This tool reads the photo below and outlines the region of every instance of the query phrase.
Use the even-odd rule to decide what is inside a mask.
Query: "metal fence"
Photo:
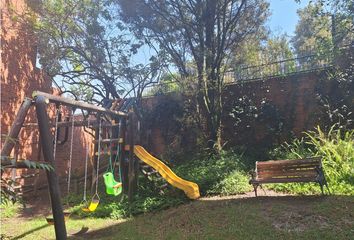
[[[288,59],[280,61],[272,62],[254,66],[241,66],[234,70],[226,73],[225,78],[226,83],[242,81],[250,81],[260,79],[275,77],[285,76],[298,73],[314,71],[324,69],[332,66],[332,57],[320,57],[314,53],[310,55],[304,56],[296,58]]]
[[[294,58],[251,66],[239,66],[232,70],[228,71],[224,74],[224,82],[228,84],[242,82],[252,81],[275,77],[283,77],[294,74],[306,72],[312,72],[329,68],[333,66],[333,54],[323,54],[311,53],[311,51],[298,57]],[[184,87],[178,82],[171,81],[151,85],[146,88],[144,92],[144,96],[150,96],[168,93],[178,91]],[[344,46],[340,51],[347,51],[348,46]],[[352,45],[348,47],[351,49]]]

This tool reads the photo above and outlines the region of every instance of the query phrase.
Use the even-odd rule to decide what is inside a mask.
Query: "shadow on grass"
[[[354,212],[354,196],[279,196],[275,197],[260,197],[225,199],[203,199],[162,211],[138,216],[133,219],[88,232],[79,237],[70,235],[67,239],[183,239],[242,239],[246,238],[259,239],[273,239],[296,238],[300,237],[316,239],[338,237],[346,239],[354,225],[351,212]],[[338,228],[340,232],[335,232],[327,226]],[[287,223],[282,225],[284,218]],[[317,235],[321,228],[321,234]],[[321,223],[316,221],[321,219]],[[346,226],[342,227],[345,222]]]
[[[21,239],[28,235],[40,230],[45,228],[49,226],[48,224],[43,224],[45,225],[42,225],[33,229],[30,230],[18,236],[16,236],[10,239],[14,240]]]

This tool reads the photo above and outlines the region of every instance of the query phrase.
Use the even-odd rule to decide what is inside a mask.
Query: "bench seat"
[[[261,184],[276,183],[286,183],[305,182],[303,183],[314,182],[319,183],[321,188],[322,194],[324,185],[328,188],[327,184],[322,167],[322,162],[320,157],[313,157],[311,158],[302,159],[286,160],[274,160],[268,161],[256,162],[256,170],[251,172],[251,180],[248,182],[253,185],[256,197],[257,195],[257,189]]]

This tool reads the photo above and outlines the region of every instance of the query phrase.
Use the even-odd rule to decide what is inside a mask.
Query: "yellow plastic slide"
[[[167,166],[162,162],[147,152],[143,147],[139,145],[135,145],[134,148],[134,152],[137,157],[144,162],[152,167],[159,172],[164,179],[173,186],[178,188],[184,191],[187,196],[191,199],[196,199],[200,197],[199,188],[197,184],[183,179],[179,177]]]

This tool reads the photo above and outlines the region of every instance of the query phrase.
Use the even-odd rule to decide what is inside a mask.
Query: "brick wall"
[[[38,90],[53,94],[58,93],[52,89],[52,81],[44,74],[42,70],[36,67],[36,38],[28,25],[20,21],[15,16],[22,15],[28,10],[24,0],[9,1],[7,0],[1,0],[1,60],[0,64],[1,70],[1,142],[0,149],[4,142],[4,136],[6,136],[13,122],[21,103],[25,97],[31,97],[33,91]],[[37,126],[22,128],[17,146],[18,150],[18,157],[24,159],[29,159],[35,161],[39,159],[43,160],[43,155],[39,155],[38,146],[39,136]],[[83,164],[85,159],[86,143],[92,140],[90,136],[82,131],[79,127],[75,131],[73,155],[73,173],[83,172]],[[57,153],[56,162],[58,173],[61,177],[66,177],[69,156],[70,142],[70,136],[69,140],[63,145],[58,146]],[[35,113],[35,108],[31,107],[25,123],[36,123],[37,119]],[[48,106],[48,113],[53,123],[55,118],[55,110],[54,106]],[[40,184],[46,183],[45,172],[40,170]],[[29,173],[33,172],[33,170],[17,170],[16,174]],[[4,177],[11,175],[10,169],[5,173]],[[16,153],[13,149],[12,156]],[[23,180],[21,184],[26,184]]]
[[[304,130],[311,130],[320,123],[321,113],[318,102],[317,89],[321,79],[326,78],[327,71],[302,73],[285,77],[272,78],[261,81],[246,82],[241,84],[231,84],[226,87],[223,97],[225,102],[224,111],[222,122],[223,131],[222,136],[226,147],[233,147],[243,145],[264,147],[273,143],[280,143],[290,139],[293,136],[302,136]],[[173,118],[177,117],[172,114],[157,113],[164,116],[158,115],[149,119],[149,137],[142,142],[157,155],[163,157],[165,153],[171,150],[180,150],[195,149],[197,138],[193,129],[185,129],[185,126],[173,127],[178,124]],[[265,100],[272,111],[276,112],[277,119],[266,117],[262,119],[255,120],[251,118],[235,127],[235,119],[229,115],[231,109],[234,107],[235,99],[241,98],[246,95],[258,109],[261,107],[261,102]],[[182,107],[186,100],[175,94],[168,94],[168,95],[146,98],[145,103],[146,108],[153,112],[162,106],[166,103],[174,101],[179,102]],[[279,132],[273,132],[268,129],[275,127],[276,124],[281,124]],[[174,135],[180,137],[182,134],[182,138],[177,145],[178,139],[167,137]],[[169,113],[169,110],[164,109],[163,112]],[[171,133],[166,134],[170,129]]]
[[[237,128],[233,124],[233,120],[229,115],[224,116],[223,120],[224,132],[223,130],[224,137],[229,143],[229,145],[238,145],[244,143],[242,134],[237,135],[236,133],[244,133],[244,131],[253,131],[253,136],[251,136],[251,143],[256,144],[266,140],[270,137],[271,140],[283,142],[293,135],[297,136],[301,136],[304,131],[312,129],[319,124],[321,113],[319,109],[316,88],[320,80],[326,77],[326,70],[317,72],[301,73],[284,77],[270,78],[263,81],[257,81],[241,84],[229,85],[225,92],[226,102],[226,108],[231,109],[232,98],[247,96],[254,102],[258,108],[264,99],[276,114],[278,119],[266,119],[250,124],[252,129],[244,128],[244,124]],[[276,139],[266,134],[275,134],[268,130],[267,127],[275,127],[271,121],[278,121],[281,125],[279,135]],[[245,129],[240,129],[242,127]]]

